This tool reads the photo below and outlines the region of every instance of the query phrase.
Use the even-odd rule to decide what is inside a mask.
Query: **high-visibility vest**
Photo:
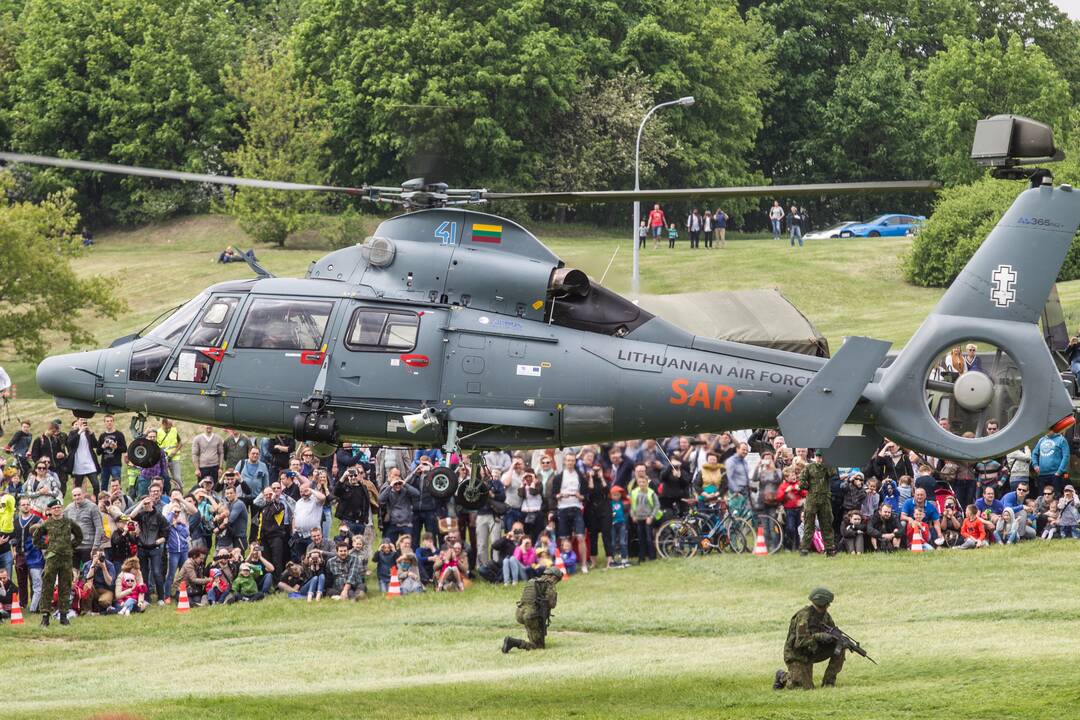
[[[179,443],[178,431],[174,425],[168,432],[158,431],[159,437],[158,444],[162,451],[169,455],[176,447]]]

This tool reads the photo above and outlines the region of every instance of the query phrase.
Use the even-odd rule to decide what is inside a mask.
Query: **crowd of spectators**
[[[708,508],[740,496],[756,512],[775,516],[784,528],[784,546],[796,550],[803,528],[801,472],[816,456],[804,448],[790,448],[775,429],[639,440],[573,448],[481,453],[476,469],[486,501],[473,511],[425,492],[424,477],[444,460],[442,451],[343,444],[325,458],[287,436],[251,438],[230,428],[222,435],[208,425],[187,444],[171,421],[147,432],[163,449],[161,462],[141,470],[126,461],[127,439],[108,415],[97,433],[79,418],[65,434],[58,419],[37,436],[26,422],[5,447],[10,457],[0,490],[0,606],[8,610],[15,590],[32,613],[41,603],[43,556],[30,534],[53,498],[67,503],[64,514],[82,529],[83,542],[75,549],[73,613],[125,614],[176,601],[181,585],[194,605],[258,601],[275,592],[299,601],[352,600],[388,590],[395,574],[402,594],[463,591],[474,581],[515,585],[556,564],[572,574],[654,560],[656,527],[694,505]],[[835,534],[850,553],[973,548],[1043,539],[1080,537],[1076,489],[1068,483],[1070,444],[1051,431],[1031,448],[969,465],[923,456],[886,441],[862,468],[830,469]],[[469,463],[455,455],[445,459],[465,481],[470,475]],[[184,479],[179,458],[188,447],[196,476]],[[995,433],[998,424],[990,420],[984,432]]]

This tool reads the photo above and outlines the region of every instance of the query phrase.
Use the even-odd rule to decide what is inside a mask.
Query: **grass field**
[[[855,718],[1018,718],[1076,718],[1080,692],[1075,677],[1080,596],[1076,543],[1061,541],[975,551],[881,557],[714,556],[576,576],[561,586],[547,652],[500,654],[501,637],[511,632],[518,589],[475,585],[463,594],[429,594],[390,601],[379,598],[348,605],[326,601],[316,605],[276,598],[255,605],[203,608],[181,617],[170,608],[152,608],[143,616],[83,618],[68,628],[0,627],[8,699],[5,717],[85,717],[122,710],[144,718],[223,718],[594,717]],[[831,612],[836,622],[861,642],[880,665],[850,655],[836,690],[777,692],[770,689],[790,617],[817,584],[827,585],[838,595]]]

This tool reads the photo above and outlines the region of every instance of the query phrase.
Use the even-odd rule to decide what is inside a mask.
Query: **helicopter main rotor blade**
[[[368,194],[368,189],[307,184],[185,172],[87,161],[16,153],[0,152],[0,160],[11,163],[24,163],[107,173],[182,181],[277,190],[328,192],[364,196]],[[386,190],[400,191],[400,188],[386,188]]]
[[[515,200],[568,203],[595,203],[622,202],[638,200],[656,200],[759,197],[766,196],[800,196],[903,192],[931,192],[941,188],[941,183],[934,181],[883,181],[877,182],[826,183],[795,185],[777,185],[709,188],[689,188],[646,190],[561,192],[534,192],[512,193],[488,192],[483,194],[483,198],[489,200]]]

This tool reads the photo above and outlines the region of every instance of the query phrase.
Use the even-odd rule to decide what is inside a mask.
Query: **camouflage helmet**
[[[561,570],[553,565],[546,568],[542,574],[548,576],[552,576],[561,581],[563,574]]]
[[[814,604],[820,606],[830,605],[834,598],[834,594],[829,590],[823,587],[814,588],[809,595],[809,600]]]

